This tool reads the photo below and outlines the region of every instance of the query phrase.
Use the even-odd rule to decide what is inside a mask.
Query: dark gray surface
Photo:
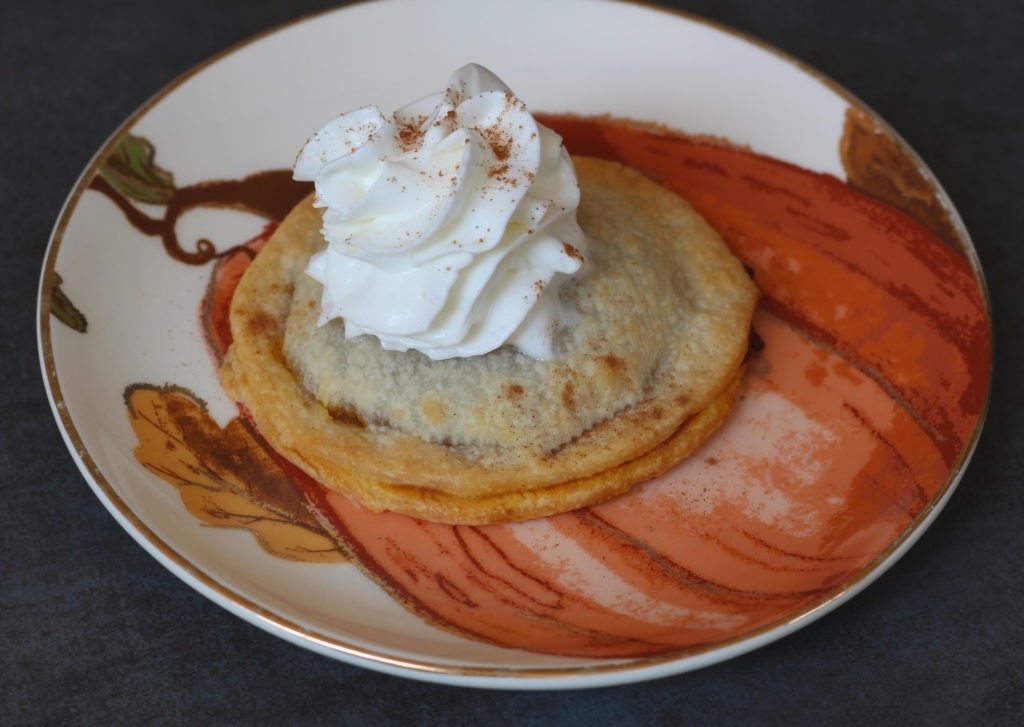
[[[329,660],[278,640],[230,615],[185,586],[136,545],[95,499],[66,452],[47,405],[36,355],[35,308],[38,273],[52,224],[80,171],[112,130],[161,85],[226,46],[292,17],[332,5],[314,0],[213,3],[203,0],[167,3],[34,1],[0,3],[0,204],[3,212],[2,333],[0,460],[3,493],[0,601],[0,724],[332,723],[643,724],[813,724],[1016,724],[1024,711],[1024,517],[1022,302],[1022,114],[1024,13],[1017,2],[815,2],[705,1],[673,4],[751,33],[810,63],[850,89],[895,126],[938,174],[970,228],[987,273],[995,313],[996,373],[991,410],[974,462],[945,511],[910,553],[866,592],[817,623],[769,647],[712,668],[644,684],[579,692],[511,693],[440,687],[389,677]]]

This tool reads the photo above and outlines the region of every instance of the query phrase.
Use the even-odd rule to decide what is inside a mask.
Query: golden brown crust
[[[564,511],[601,501],[661,472],[693,450],[722,421],[734,398],[757,294],[749,278],[716,235],[685,201],[629,169],[612,163],[582,158],[575,160],[582,193],[580,221],[593,246],[643,246],[647,264],[670,270],[669,284],[684,295],[665,310],[685,307],[677,322],[678,337],[668,337],[655,370],[642,385],[634,402],[556,446],[504,446],[497,428],[494,442],[431,441],[343,406],[324,407],[305,387],[285,358],[285,334],[296,286],[309,255],[321,246],[319,213],[307,203],[298,205],[246,273],[234,297],[231,314],[233,344],[221,373],[227,391],[247,407],[262,434],[279,452],[317,480],[375,510],[392,510],[440,522],[479,523],[519,520]],[[656,290],[650,300],[630,303],[652,305],[652,318],[670,314],[660,309]],[[516,381],[505,381],[500,395],[516,398]],[[567,392],[560,405],[573,407],[573,391]]]

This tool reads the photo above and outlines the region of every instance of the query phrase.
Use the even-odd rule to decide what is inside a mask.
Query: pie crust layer
[[[302,272],[311,255],[325,244],[320,233],[320,213],[307,198],[285,219],[244,275],[230,307],[233,343],[221,372],[227,392],[242,404],[263,436],[280,454],[320,482],[377,511],[390,510],[438,522],[476,524],[522,520],[566,511],[605,500],[657,475],[688,455],[720,424],[731,407],[739,384],[757,292],[747,273],[710,226],[682,199],[635,171],[611,162],[576,156],[574,161],[581,190],[579,221],[590,241],[585,271],[560,291],[580,315],[561,341],[563,352],[556,361],[535,361],[507,347],[479,357],[433,361],[417,352],[385,352],[372,337],[345,339],[341,320],[317,326],[319,286]]]

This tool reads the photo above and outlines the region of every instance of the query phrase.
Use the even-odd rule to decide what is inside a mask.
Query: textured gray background
[[[0,469],[3,473],[0,536],[0,724],[331,723],[594,724],[817,724],[1019,724],[1024,708],[1022,477],[1022,283],[1022,114],[1024,13],[1019,2],[834,2],[733,0],[668,3],[756,35],[811,64],[846,86],[893,124],[934,170],[960,209],[985,264],[995,313],[997,373],[988,423],[971,467],[944,513],[906,557],[862,595],[812,626],[771,646],[713,668],[645,684],[581,692],[503,693],[433,686],[376,674],[308,653],[249,626],[187,588],[136,545],[95,499],[72,463],[49,413],[37,361],[34,323],[37,280],[47,239],[65,197],[93,153],[120,122],[169,80],[226,46],[293,17],[332,5],[318,0],[223,2],[180,0],[163,4],[104,0],[77,3],[39,0],[0,3],[0,207],[2,214]]]

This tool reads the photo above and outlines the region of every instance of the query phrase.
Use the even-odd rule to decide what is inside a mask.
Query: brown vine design
[[[107,157],[89,183],[88,189],[98,192],[112,201],[136,230],[147,236],[159,237],[167,254],[176,261],[190,265],[201,265],[247,249],[244,241],[220,251],[208,238],[199,238],[193,250],[185,250],[178,235],[177,224],[182,215],[190,210],[203,207],[236,210],[256,215],[272,223],[279,222],[310,190],[310,185],[292,181],[290,170],[284,169],[257,172],[240,179],[205,181],[181,188],[176,185],[173,173],[157,164],[155,147],[147,138],[126,134]],[[61,287],[62,278],[54,271],[50,282],[50,314],[74,330],[84,333],[87,327],[86,317],[74,304]],[[156,205],[165,208],[162,217],[151,216],[141,205]]]
[[[206,207],[237,210],[257,215],[269,221],[280,221],[294,205],[309,193],[309,186],[291,180],[291,170],[283,169],[257,172],[238,180],[205,181],[185,187],[177,187],[172,173],[156,164],[155,147],[145,138],[127,134],[101,166],[97,175],[90,181],[89,188],[106,196],[121,210],[130,224],[144,235],[159,237],[168,255],[176,261],[191,265],[200,265],[238,250],[242,244],[220,251],[206,238],[199,239],[194,250],[186,250],[182,245],[177,232],[177,222],[184,213],[195,208]],[[165,207],[163,217],[149,216],[137,203],[161,205]]]

